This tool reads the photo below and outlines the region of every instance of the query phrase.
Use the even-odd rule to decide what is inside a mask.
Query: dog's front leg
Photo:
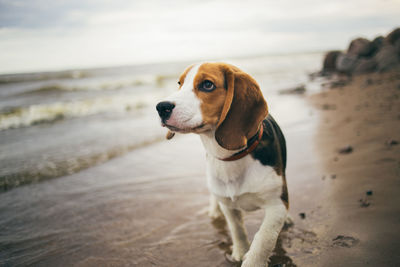
[[[211,194],[210,197],[209,211],[208,213],[210,218],[214,220],[223,219],[224,217],[224,216],[221,211],[219,205],[217,198],[216,199],[215,195]]]
[[[263,267],[267,266],[269,258],[274,250],[278,236],[282,228],[286,218],[287,212],[286,208],[283,203],[280,201],[274,204],[270,204],[265,208],[265,212],[263,221],[261,225],[252,242],[251,246],[249,250],[244,257],[242,267]]]
[[[220,202],[220,207],[224,215],[228,225],[230,231],[233,244],[232,251],[232,256],[233,260],[238,261],[242,261],[243,257],[248,250],[249,246],[249,242],[248,240],[246,231],[243,223],[242,212],[237,209],[233,209],[221,203]]]

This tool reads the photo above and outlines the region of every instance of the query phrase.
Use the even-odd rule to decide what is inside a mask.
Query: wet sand
[[[0,265],[24,265],[47,266],[67,265],[84,266],[236,266],[224,258],[230,251],[231,242],[224,222],[213,222],[207,217],[208,195],[205,180],[205,155],[199,138],[194,135],[180,135],[173,139],[148,146],[75,174],[37,184],[25,186],[0,194]],[[348,86],[307,97],[291,96],[299,102],[308,101],[306,116],[283,128],[288,148],[288,162],[287,177],[290,200],[290,212],[295,224],[282,231],[270,266],[397,266],[400,261],[398,251],[400,241],[398,227],[400,220],[399,205],[399,151],[400,145],[386,145],[389,139],[399,141],[399,74],[388,74],[383,76],[368,76],[357,78]],[[245,221],[251,239],[258,228],[262,211],[245,214]],[[339,155],[338,149],[351,144],[353,152]],[[366,191],[373,191],[368,197]]]
[[[330,216],[325,233],[326,242],[330,242],[331,248],[322,253],[318,266],[400,266],[400,260],[400,205],[400,130],[400,71],[388,73],[363,75],[353,78],[349,84],[332,90],[314,95],[310,98],[310,102],[322,113],[321,122],[319,126],[316,141],[319,156],[326,174],[320,177],[330,189],[326,198],[325,209]]]

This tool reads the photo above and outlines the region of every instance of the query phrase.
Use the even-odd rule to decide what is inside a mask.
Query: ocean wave
[[[71,102],[59,102],[47,104],[32,105],[27,107],[14,107],[5,109],[0,112],[0,130],[4,130],[14,128],[24,127],[41,123],[48,123],[57,121],[66,118],[86,116],[104,112],[127,112],[143,108],[154,102],[154,95],[144,95],[140,96],[134,95],[119,95],[121,96],[106,97],[102,97]]]
[[[43,164],[39,164],[34,168],[27,170],[23,169],[16,173],[0,174],[0,192],[5,191],[26,184],[34,183],[75,173],[88,168],[105,162],[116,157],[121,156],[133,150],[137,149],[165,140],[164,136],[156,136],[151,139],[146,140],[139,143],[115,147],[103,152],[86,155],[81,155],[74,158],[70,158],[62,160],[48,160]]]
[[[24,82],[41,81],[60,79],[80,79],[84,78],[91,77],[90,71],[76,70],[69,70],[71,71],[48,72],[34,73],[12,74],[6,74],[0,75],[0,84],[4,84]]]
[[[19,96],[42,95],[47,95],[65,93],[69,92],[90,91],[117,90],[125,88],[133,88],[147,85],[154,86],[159,88],[164,87],[169,80],[177,78],[175,76],[159,75],[145,75],[141,77],[137,77],[133,79],[128,79],[109,81],[111,80],[105,82],[97,80],[85,83],[77,84],[53,83],[48,84],[37,87],[32,88],[26,91],[21,92],[10,96],[12,97]]]
[[[121,89],[127,87],[134,87],[146,84],[144,82],[139,80],[135,80],[135,81],[127,83],[121,82],[113,82],[115,83],[110,82],[92,85],[84,86],[83,85],[79,86],[74,86],[62,84],[51,84],[42,86],[25,91],[12,96],[12,97],[19,96],[42,95],[47,95],[64,93],[68,92],[91,91],[112,90],[116,90]]]
[[[22,92],[15,95],[17,96],[26,95],[47,94],[45,95],[52,94],[65,92],[78,91],[83,90],[87,90],[87,88],[85,87],[69,87],[64,85],[56,84],[50,84],[52,85],[47,85],[32,89],[28,91]]]

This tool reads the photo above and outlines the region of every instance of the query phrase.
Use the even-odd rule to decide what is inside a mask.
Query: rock
[[[358,59],[357,56],[350,54],[340,54],[337,59],[336,63],[336,67],[337,71],[345,74],[349,74],[353,73],[358,61],[356,60]]]
[[[372,45],[375,49],[379,50],[379,48],[381,48],[383,44],[383,43],[385,40],[386,39],[382,37],[384,36],[380,36],[376,37],[373,41],[372,39]]]
[[[400,28],[398,28],[394,29],[391,33],[389,33],[385,39],[387,42],[393,45],[397,42],[396,41],[400,39]]]
[[[328,84],[329,86],[329,88],[333,89],[342,87],[346,86],[349,82],[349,80],[341,79],[337,80],[335,80]]]
[[[391,69],[399,65],[399,58],[395,55],[397,55],[396,47],[392,45],[388,44],[386,44],[380,49],[374,57],[377,63],[377,71],[386,71]]]
[[[372,42],[371,41],[372,45],[374,51],[374,54],[382,47],[385,39],[383,38],[385,37],[380,36],[376,37]]]
[[[306,218],[306,214],[303,212],[301,213],[299,213],[299,215],[301,219],[305,219]]]
[[[334,72],[337,70],[336,67],[336,62],[339,55],[343,53],[339,51],[330,51],[325,55],[323,63],[323,72]]]
[[[336,110],[336,105],[334,104],[324,103],[321,108],[324,110]]]
[[[395,42],[394,47],[396,52],[399,59],[400,61],[400,39],[399,39]]]
[[[400,144],[399,143],[398,141],[393,139],[389,139],[386,143],[386,145],[390,147],[396,145]]]
[[[366,193],[366,195],[370,196],[374,193],[373,192],[372,190],[368,190]]]
[[[345,74],[349,77],[353,74],[359,74],[375,72],[380,72],[390,70],[394,68],[400,68],[400,28],[396,28],[385,37],[378,36],[372,42],[365,38],[357,38],[352,40],[346,52],[336,51],[331,51],[326,54],[323,61],[323,67],[319,74],[323,76],[332,74],[333,73]]]
[[[367,199],[361,199],[359,200],[360,204],[360,207],[364,207],[365,208],[370,206],[370,202],[367,201]]]
[[[335,246],[339,247],[343,247],[350,248],[358,244],[359,242],[359,240],[351,236],[338,235],[336,238],[332,239],[333,243],[332,245]]]
[[[374,72],[376,69],[378,65],[378,64],[374,58],[360,58],[357,63],[353,72],[354,74],[358,74]]]
[[[364,38],[358,38],[350,42],[350,44],[347,53],[351,55],[353,55],[357,57],[367,57],[371,55],[374,50],[373,44],[368,40]]]
[[[304,94],[306,91],[305,85],[299,85],[299,86],[292,88],[281,90],[280,89],[279,94]]]
[[[348,154],[353,152],[353,150],[352,146],[349,145],[344,147],[340,149],[339,148],[339,153],[342,154]]]

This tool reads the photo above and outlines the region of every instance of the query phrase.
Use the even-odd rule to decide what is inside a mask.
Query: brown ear
[[[227,95],[225,101],[217,127],[215,135],[217,143],[226,149],[233,150],[242,148],[247,145],[247,140],[256,134],[261,123],[268,113],[268,108],[261,91],[256,81],[249,75],[240,70],[227,67],[225,71],[225,80],[227,88]]]

